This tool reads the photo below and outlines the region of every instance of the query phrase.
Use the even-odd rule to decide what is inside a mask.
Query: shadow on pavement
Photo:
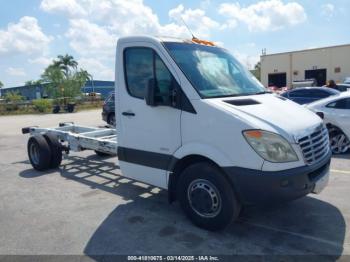
[[[343,159],[350,160],[350,151],[349,153],[341,154],[334,154],[333,153],[332,158],[339,159]]]
[[[167,199],[167,193],[152,186],[145,185],[118,175],[119,167],[106,159],[93,155],[84,158],[73,156],[67,158],[68,162],[59,169],[61,176],[79,183],[120,196],[129,202],[116,207],[96,230],[86,245],[83,253],[100,262],[109,256],[118,254],[129,255],[191,254],[220,255],[240,254],[269,255],[325,255],[330,261],[335,260],[342,255],[346,228],[344,219],[340,211],[335,206],[309,196],[283,205],[272,207],[253,207],[245,209],[240,219],[224,231],[220,232],[210,232],[194,227],[183,214],[177,203],[169,205]],[[48,173],[40,173],[33,170],[26,170],[19,174],[25,178],[37,177]]]

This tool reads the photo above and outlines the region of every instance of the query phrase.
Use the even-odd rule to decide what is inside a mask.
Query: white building
[[[350,44],[343,45],[289,52],[265,55],[261,55],[261,81],[266,87],[274,85],[280,87],[288,86],[291,87],[293,81],[308,79],[316,79],[318,87],[326,84],[326,81],[331,79],[337,82],[343,82],[346,77],[350,77]]]

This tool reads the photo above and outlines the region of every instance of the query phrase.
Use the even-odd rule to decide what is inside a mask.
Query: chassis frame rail
[[[105,128],[89,127],[76,125],[70,121],[65,123],[60,123],[59,127],[47,128],[40,128],[35,126],[22,128],[22,133],[25,134],[30,133],[31,137],[38,134],[44,135],[49,133],[56,136],[60,141],[61,143],[66,142],[68,143],[68,150],[79,152],[87,149],[117,155],[117,134],[116,129],[109,128]]]

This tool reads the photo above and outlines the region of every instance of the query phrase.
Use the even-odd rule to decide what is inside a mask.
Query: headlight
[[[298,158],[295,152],[289,143],[289,142],[279,135],[267,131],[257,130],[249,130],[242,132],[247,141],[254,150],[264,159],[268,161],[278,163],[287,162],[298,161]]]

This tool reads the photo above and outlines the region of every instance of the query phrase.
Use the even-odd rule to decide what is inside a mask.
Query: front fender
[[[178,160],[191,155],[197,155],[205,157],[211,160],[221,167],[229,166],[233,166],[234,165],[228,156],[224,154],[224,153],[213,146],[204,144],[196,143],[191,143],[184,145],[181,147],[173,154],[174,158]],[[171,167],[170,169],[167,170],[171,170]]]

